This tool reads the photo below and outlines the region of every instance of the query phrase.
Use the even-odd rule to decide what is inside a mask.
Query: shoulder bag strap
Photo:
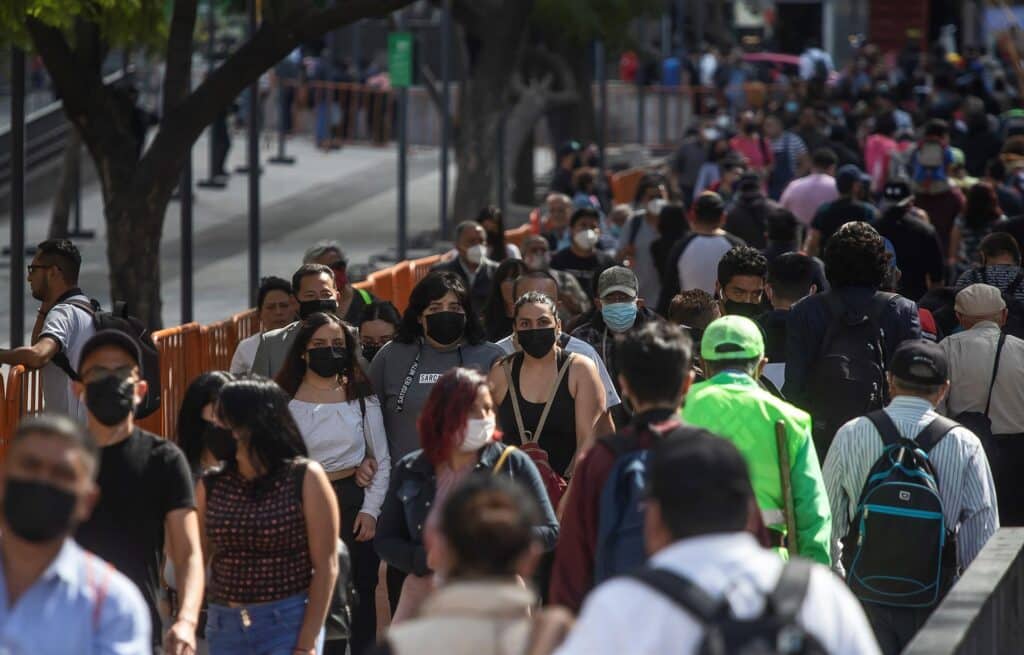
[[[877,410],[865,415],[870,420],[877,430],[882,440],[884,446],[889,446],[898,442],[903,437],[894,422],[884,410]]]
[[[557,375],[550,390],[543,410],[533,436],[534,441],[539,441],[542,431],[560,385],[567,372],[574,357],[574,353],[568,353],[566,358],[559,370]]]
[[[629,577],[642,583],[668,598],[702,624],[710,623],[717,615],[724,601],[716,601],[697,585],[686,578],[664,568],[656,568],[644,567],[630,574]]]
[[[512,373],[512,358],[516,355],[513,355],[502,361],[502,368],[505,374],[508,388],[507,392],[510,397],[515,419],[521,442],[526,443],[530,441],[530,434],[526,430],[523,422],[519,403],[517,386]]]
[[[514,451],[518,450],[515,446],[507,445],[492,468],[492,473],[496,475],[500,473],[503,466],[507,460],[512,454]]]
[[[774,590],[769,593],[768,598],[777,616],[788,622],[793,620],[798,615],[806,596],[813,567],[811,561],[797,557],[787,561],[783,568],[778,582]]]
[[[360,406],[361,416],[361,425],[364,443],[365,454],[365,458],[376,459],[375,449],[373,445],[371,437],[369,433],[369,428],[367,418],[366,405],[364,396],[359,396],[358,401]]]
[[[1002,330],[997,345],[993,367],[984,413],[987,418],[990,410],[991,398],[998,372],[1001,357],[1001,353],[1008,333],[1004,330]]]

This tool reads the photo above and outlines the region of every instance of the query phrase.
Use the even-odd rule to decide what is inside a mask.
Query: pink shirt
[[[750,137],[738,135],[732,138],[729,142],[731,148],[744,157],[751,168],[760,169],[764,168],[771,164],[772,160],[772,152],[770,143],[767,140],[760,137]]]
[[[780,199],[781,205],[790,211],[805,225],[810,225],[817,211],[822,205],[837,199],[838,195],[834,179],[831,175],[820,173],[813,173],[792,181],[785,189]]]
[[[890,159],[893,152],[898,151],[898,145],[896,141],[886,136],[879,134],[873,134],[868,137],[865,143],[865,163],[867,167],[867,173],[872,177],[872,190],[877,192],[882,190],[887,180]]]

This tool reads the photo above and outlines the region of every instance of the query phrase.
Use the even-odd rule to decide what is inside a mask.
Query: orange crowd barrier
[[[238,313],[228,319],[204,326],[195,323],[159,330],[152,335],[160,355],[162,396],[160,410],[137,423],[144,429],[170,439],[176,438],[177,414],[189,384],[202,373],[214,370],[227,370],[238,342],[259,332],[259,317],[255,308]],[[10,369],[6,386],[0,377],[0,455],[21,418],[44,410],[40,371],[17,366]],[[443,258],[440,254],[403,262],[370,274],[367,279],[354,285],[396,305],[400,312],[405,310],[411,290]],[[519,246],[525,237],[535,231],[530,222],[506,232],[506,240]]]
[[[613,174],[611,178],[611,188],[614,204],[630,204],[634,201],[636,192],[640,181],[647,172],[645,169],[631,169]]]

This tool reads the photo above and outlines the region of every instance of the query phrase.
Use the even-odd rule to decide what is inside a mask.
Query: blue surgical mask
[[[601,311],[603,320],[607,327],[614,332],[624,332],[632,327],[636,320],[638,309],[635,301],[633,302],[604,304]]]

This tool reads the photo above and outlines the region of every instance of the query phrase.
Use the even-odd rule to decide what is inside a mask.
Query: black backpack
[[[96,332],[113,329],[127,334],[138,345],[142,359],[140,365],[141,373],[148,385],[147,395],[135,409],[135,417],[141,419],[149,416],[159,409],[161,400],[161,376],[159,353],[153,341],[151,333],[139,319],[128,314],[125,303],[121,302],[114,303],[112,312],[102,311],[97,300],[85,301],[71,299],[59,303],[75,307],[91,314]],[[75,381],[79,381],[80,377],[73,369],[65,353],[62,351],[53,357],[53,363]]]
[[[939,601],[951,585],[956,573],[956,535],[945,522],[938,478],[928,454],[959,423],[944,417],[937,417],[913,440],[904,438],[887,413],[880,410],[867,415],[880,434],[885,449],[869,472],[845,539],[842,558],[850,589],[862,602],[895,607],[932,607]]]
[[[1007,334],[1019,338],[1024,338],[1024,303],[1017,299],[1016,293],[1024,282],[1024,270],[1018,272],[1016,276],[1001,293],[1008,311],[1006,323],[1003,329]],[[987,267],[981,267],[980,272],[981,282],[994,286],[988,280]]]
[[[766,595],[764,610],[760,616],[746,620],[735,617],[727,600],[712,598],[697,585],[685,578],[665,569],[646,567],[630,576],[669,598],[701,624],[704,630],[704,637],[696,652],[701,655],[823,655],[827,652],[823,645],[796,621],[805,599],[813,564],[806,560],[795,558],[785,564],[775,589]]]
[[[885,377],[886,358],[880,319],[888,303],[896,294],[876,292],[865,312],[853,312],[848,309],[838,294],[832,291],[821,294],[828,306],[831,319],[808,383],[806,409],[813,418],[813,436],[819,461],[823,461],[836,431],[846,422],[884,406],[888,389]]]

